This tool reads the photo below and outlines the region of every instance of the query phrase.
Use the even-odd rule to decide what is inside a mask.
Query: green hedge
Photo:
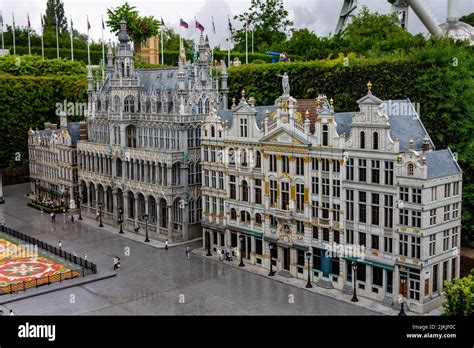
[[[2,137],[0,148],[0,167],[7,167],[27,163],[28,156],[27,151],[27,132],[30,127],[43,129],[43,122],[50,122],[59,123],[59,119],[55,115],[56,103],[65,101],[72,102],[85,102],[87,98],[86,83],[85,75],[63,76],[14,76],[7,74],[0,74],[0,103],[1,107],[0,130]],[[16,162],[15,152],[21,153],[20,163]]]
[[[87,73],[86,65],[80,61],[73,61],[61,59],[43,59],[39,56],[33,55],[27,56],[6,56],[0,57],[0,74],[4,73],[19,76],[47,76],[62,75],[60,76],[69,75],[86,75]]]
[[[88,63],[87,49],[74,49],[74,61],[80,61],[86,64]],[[90,52],[91,60],[91,65],[99,65],[102,58],[102,51],[95,50]],[[52,59],[57,59],[57,52],[56,48],[49,47],[44,49],[45,58]],[[70,48],[60,48],[59,53],[60,59],[71,60],[71,52]],[[28,55],[28,47],[20,46],[16,46],[16,55]],[[31,51],[32,55],[36,55],[41,57],[41,47],[31,47]],[[10,49],[10,54],[13,55],[13,51],[14,50]],[[105,56],[107,53],[107,49],[106,47]],[[104,58],[107,59],[107,57]]]

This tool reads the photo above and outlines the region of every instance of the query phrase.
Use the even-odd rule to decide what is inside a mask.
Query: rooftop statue
[[[284,75],[281,75],[277,74],[277,76],[282,77],[282,81],[283,93],[285,95],[289,95],[290,93],[289,77],[285,71]]]

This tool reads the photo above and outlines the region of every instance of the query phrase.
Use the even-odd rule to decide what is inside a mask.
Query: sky
[[[231,16],[234,28],[239,28],[240,24],[232,17],[247,10],[250,5],[250,0],[127,0],[131,5],[136,6],[141,15],[153,16],[158,19],[162,17],[166,25],[175,29],[179,32],[179,18],[183,18],[189,25],[189,29],[181,29],[182,36],[189,39],[197,39],[199,35],[199,30],[194,28],[194,17],[205,27],[212,46],[220,45],[225,48],[228,34],[227,27],[227,17]],[[322,36],[326,36],[334,32],[344,0],[285,0],[284,3],[294,24],[295,28],[307,28]],[[87,32],[87,15],[91,24],[90,37],[96,41],[101,40],[101,15],[107,20],[107,9],[119,6],[126,0],[64,0],[65,13],[68,18],[72,18],[75,28],[81,32]],[[40,13],[45,13],[46,0],[0,0],[0,8],[5,24],[12,25],[12,11],[15,16],[15,22],[17,26],[27,26],[27,13],[29,13],[32,27],[38,32],[40,31]],[[446,22],[447,6],[447,0],[424,0],[425,4],[439,24]],[[358,0],[358,11],[364,4],[372,11],[382,13],[390,13],[391,5],[385,0]],[[413,33],[428,33],[414,12],[410,10],[408,17],[408,30]],[[460,0],[460,16],[474,12],[474,0]],[[103,35],[105,40],[115,40],[115,36],[106,30]],[[216,35],[212,30],[212,16],[216,27]]]

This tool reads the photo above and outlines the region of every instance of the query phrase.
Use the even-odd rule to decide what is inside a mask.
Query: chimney
[[[87,123],[85,122],[80,122],[80,135],[79,140],[88,140],[87,129]]]
[[[61,111],[59,115],[60,121],[60,128],[65,129],[67,129],[67,116],[65,112],[63,111]]]
[[[428,152],[430,149],[430,144],[429,139],[426,135],[423,139],[423,144],[422,146],[423,152]]]

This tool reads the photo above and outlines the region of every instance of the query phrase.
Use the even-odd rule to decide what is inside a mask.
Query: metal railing
[[[82,276],[85,276],[86,270],[88,270],[95,274],[97,271],[97,265],[91,262],[59,248],[51,245],[36,238],[4,226],[0,226],[0,231],[15,238],[22,240],[30,244],[36,245],[37,247],[77,265],[81,266],[82,270]],[[80,275],[80,273],[71,269],[70,271],[57,274],[33,280],[16,283],[1,287],[2,291],[0,293],[8,293],[26,289],[30,287],[44,285],[59,280],[60,282],[65,279],[71,279]],[[9,291],[5,292],[5,288],[9,288]]]

